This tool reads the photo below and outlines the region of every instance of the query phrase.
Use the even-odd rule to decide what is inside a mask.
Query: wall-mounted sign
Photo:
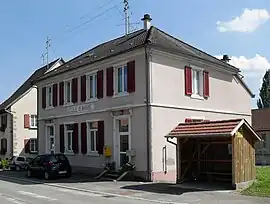
[[[82,104],[84,105],[79,105],[68,107],[67,108],[67,112],[70,113],[77,113],[91,111],[94,109],[94,105],[92,104]]]

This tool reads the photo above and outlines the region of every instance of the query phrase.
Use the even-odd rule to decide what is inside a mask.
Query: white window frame
[[[98,92],[97,87],[97,71],[95,71],[88,73],[86,76],[86,100],[89,102],[98,100],[97,99],[97,90]],[[95,93],[92,98],[90,95],[90,78],[92,75],[95,85]]]
[[[99,156],[98,150],[97,150],[98,128],[94,129],[90,129],[90,123],[97,122],[98,124],[98,120],[90,120],[92,121],[87,121],[87,155],[92,156]],[[91,150],[91,132],[95,132],[94,142],[95,150]]]
[[[72,79],[68,79],[70,80],[65,80],[64,83],[64,104],[67,105],[72,104]],[[67,98],[67,83],[70,83],[70,95],[69,93],[70,97],[70,101],[68,103]]]
[[[74,130],[67,130],[67,126],[69,125],[73,125],[74,123],[75,122],[71,122],[69,123],[65,123],[64,126],[64,134],[65,150],[65,154],[67,154],[74,155],[73,148],[73,138]],[[72,133],[71,140],[70,139],[71,143],[71,149],[68,149],[68,133]]]
[[[125,90],[123,90],[119,92],[118,91],[118,69],[121,68],[123,69],[122,80],[122,88],[124,89],[124,83],[125,85],[124,80],[125,77],[124,72],[124,71],[125,66],[127,70],[127,63],[124,64],[119,65],[115,65],[114,68],[114,95],[117,96],[124,96],[130,94],[127,91],[127,86],[126,88],[126,92]],[[128,79],[127,77],[126,86],[129,84],[128,83]]]
[[[30,153],[37,153],[38,149],[37,148],[38,145],[36,144],[38,143],[37,138],[30,138],[29,140],[29,144],[30,148],[29,146],[30,150]],[[34,145],[34,151],[32,148],[32,142]]]
[[[129,150],[133,149],[132,148],[132,142],[131,137],[132,137],[131,133],[132,127],[132,122],[131,115],[123,115],[119,116],[114,116],[113,119],[113,124],[114,134],[113,132],[114,148],[113,152],[114,156],[114,160],[116,161],[116,168],[119,168],[120,166],[120,136],[121,134],[126,135],[126,133],[128,133],[129,145]],[[128,119],[129,126],[128,131],[129,132],[124,132],[120,133],[118,129],[117,120],[119,120],[120,119]],[[131,157],[129,157],[129,161],[131,161]]]
[[[32,114],[29,116],[30,120],[30,128],[36,129],[38,124],[37,115],[36,114]],[[32,125],[32,120],[34,120],[34,125]]]
[[[46,124],[45,126],[46,130],[45,129],[46,135],[46,151],[47,153],[51,153],[52,151],[55,152],[55,124],[51,123],[50,124]],[[51,140],[49,139],[53,138],[54,140],[54,148],[52,149],[49,147],[51,146],[50,143]],[[48,132],[48,128],[51,127],[53,128],[53,135],[49,135]]]
[[[47,86],[46,87],[46,107],[49,108],[53,107],[53,86],[51,85]],[[49,89],[51,89],[51,97],[48,96],[50,96],[49,93]]]
[[[192,93],[191,97],[193,98],[200,99],[204,99],[203,96],[203,71],[205,71],[201,68],[196,67],[192,66],[191,65],[192,72],[191,77],[192,75]],[[199,88],[198,93],[194,93],[195,90],[194,85],[194,72],[198,72],[199,76]]]

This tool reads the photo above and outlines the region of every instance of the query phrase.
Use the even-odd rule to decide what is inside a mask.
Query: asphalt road
[[[116,204],[124,204],[128,203],[131,204],[149,204],[153,202],[151,202],[136,200],[126,198],[106,196],[98,194],[82,192],[71,190],[51,187],[41,184],[25,185],[17,184],[12,182],[4,181],[0,181],[0,203],[3,204],[46,204],[50,203],[57,204],[95,204],[99,203],[101,204],[105,203]]]

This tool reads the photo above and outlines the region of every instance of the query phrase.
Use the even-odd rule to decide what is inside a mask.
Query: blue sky
[[[0,101],[4,100],[18,88],[31,73],[41,66],[42,62],[41,56],[45,51],[46,36],[50,36],[52,45],[49,51],[50,60],[60,56],[67,60],[100,43],[124,34],[124,23],[122,11],[123,7],[122,0],[49,0],[45,1],[29,0],[25,1],[14,0],[1,2],[0,13],[0,43],[1,47],[0,52],[1,72]],[[232,63],[241,68],[247,82],[255,93],[258,93],[261,75],[270,67],[269,36],[270,27],[269,18],[270,4],[269,0],[230,0],[224,1],[202,0],[173,0],[163,1],[149,0],[145,1],[139,0],[130,0],[131,21],[138,24],[133,24],[134,27],[142,27],[140,20],[144,13],[150,13],[153,19],[152,23],[161,29],[215,56],[226,54],[232,56]],[[221,21],[222,30],[217,28],[217,21]],[[242,17],[245,8],[250,10]],[[252,106],[256,107],[255,99]],[[228,22],[234,20],[233,24]]]

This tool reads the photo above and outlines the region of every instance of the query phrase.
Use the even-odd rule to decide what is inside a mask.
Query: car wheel
[[[31,170],[28,170],[27,173],[27,177],[30,177],[28,178],[32,177],[32,173]]]
[[[46,171],[44,174],[44,176],[45,180],[49,180],[50,178],[50,174]]]
[[[71,176],[71,171],[68,171],[65,176],[66,178],[70,178]]]
[[[20,171],[21,167],[20,169],[20,166],[16,166],[16,171]]]

